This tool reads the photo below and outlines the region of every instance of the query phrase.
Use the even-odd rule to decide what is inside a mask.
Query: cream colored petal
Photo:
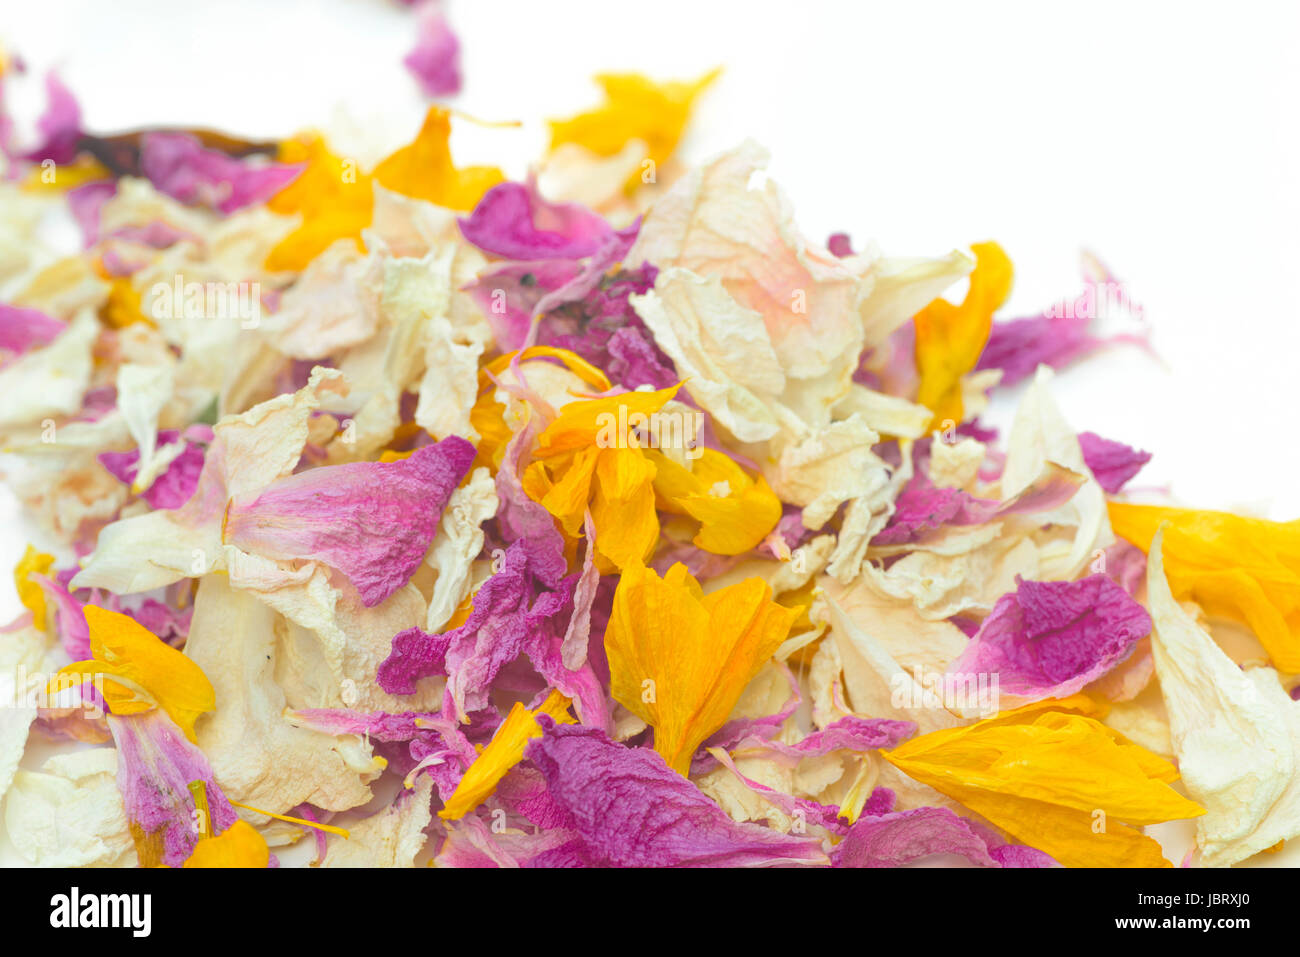
[[[854,414],[859,415],[870,429],[878,433],[904,439],[917,439],[926,436],[933,414],[929,409],[900,397],[874,390],[853,382],[848,392],[834,407],[834,413],[837,418],[847,418]]]
[[[895,503],[902,490],[912,478],[914,467],[910,441],[903,440],[901,448],[902,466],[890,473],[888,482],[877,486],[873,493],[853,499],[846,510],[840,529],[835,551],[827,567],[828,574],[838,582],[846,584],[854,580],[859,574],[871,540],[886,527],[895,510]]]
[[[138,493],[148,489],[184,447],[183,443],[173,443],[174,449],[167,453],[161,453],[156,442],[160,416],[173,395],[174,384],[173,371],[170,365],[146,365],[135,363],[125,363],[118,367],[116,383],[117,391],[117,405],[138,448],[140,455],[134,489]]]
[[[854,499],[878,496],[889,484],[891,469],[871,449],[880,438],[856,415],[842,421],[834,423],[797,442],[784,446],[775,465],[765,468],[765,474],[772,488],[782,500],[803,507],[802,522],[807,529],[819,530],[843,503]]]
[[[424,629],[430,633],[439,633],[469,594],[474,562],[485,544],[482,523],[495,516],[499,504],[494,481],[485,467],[476,469],[467,483],[453,492],[441,517],[439,530],[424,561],[439,573],[430,598]]]
[[[968,612],[980,615],[991,611],[998,598],[1015,588],[1017,576],[1035,580],[1040,572],[1038,547],[1030,539],[1001,536],[999,522],[972,530],[960,529],[904,556],[883,572],[869,564],[863,566],[862,575],[871,577],[882,591],[894,596],[911,600],[923,618],[937,620]]]
[[[986,447],[971,437],[962,437],[953,442],[939,441],[932,444],[927,476],[932,484],[939,488],[957,488],[973,493],[979,470],[986,456]]]
[[[813,606],[814,620],[827,620],[843,666],[844,686],[849,704],[854,712],[869,717],[914,721],[921,734],[966,723],[939,704],[932,706],[925,694],[925,689],[885,648],[875,636],[875,627],[870,633],[853,620],[833,598],[823,595]]]
[[[45,419],[54,420],[80,411],[83,396],[90,383],[93,361],[92,351],[101,327],[93,313],[84,310],[48,345],[26,353],[0,370],[0,395],[5,399],[0,405],[0,430],[25,426],[42,426]]]
[[[873,281],[870,291],[859,307],[863,325],[865,345],[871,347],[882,343],[898,328],[957,281],[968,275],[974,267],[974,259],[958,249],[938,258],[884,258],[873,261],[871,273]]]
[[[861,576],[850,586],[845,586],[828,577],[819,580],[826,596],[835,601],[846,616],[869,633],[901,667],[910,672],[946,672],[950,663],[965,650],[968,640],[960,629],[946,620],[927,620],[920,615],[911,601],[894,597],[881,590],[872,576]]]
[[[785,388],[786,378],[760,314],[739,304],[726,290],[719,276],[703,277],[684,269],[665,268],[659,273],[653,290],[642,296],[632,295],[629,300],[685,381],[687,392],[743,443],[770,439],[778,430],[778,417],[770,406]]]
[[[334,355],[366,341],[376,332],[379,321],[379,284],[383,263],[378,256],[361,254],[352,239],[343,239],[333,244],[313,260],[284,294],[276,313],[265,322],[268,340],[285,355],[300,359],[316,359]]]
[[[1096,550],[1108,548],[1114,541],[1106,511],[1105,494],[1086,465],[1077,438],[1051,397],[1048,385],[1053,377],[1050,368],[1041,365],[1032,383],[1025,393],[1017,410],[1007,443],[1007,458],[1001,482],[1001,496],[1005,501],[1022,492],[1037,481],[1050,463],[1062,466],[1088,479],[1069,502],[1055,510],[1034,516],[1037,523],[1063,526],[1074,531],[1065,545],[1044,549],[1039,577],[1043,580],[1067,580],[1077,577],[1091,561]]]
[[[537,174],[538,189],[547,200],[555,203],[575,202],[601,213],[619,209],[624,205],[624,187],[630,178],[642,170],[649,150],[642,140],[632,139],[616,154],[604,158],[576,143],[564,143],[552,150],[543,160]]]
[[[1256,668],[1243,672],[1173,598],[1164,573],[1161,530],[1152,543],[1148,559],[1148,601],[1154,624],[1152,647],[1180,773],[1189,795],[1208,812],[1197,819],[1197,845],[1205,866],[1230,866],[1300,832],[1300,786],[1296,783],[1297,749],[1300,745],[1300,705],[1290,700],[1271,668]]]
[[[330,835],[322,867],[407,868],[415,866],[415,861],[428,839],[424,832],[431,820],[432,779],[426,774],[420,774],[411,790],[399,794],[393,803],[378,812],[355,823],[348,823],[349,836]]]
[[[856,311],[870,285],[862,275],[871,265],[861,257],[843,261],[807,240],[795,228],[791,206],[779,189],[765,178],[768,152],[750,140],[684,175],[648,211],[627,262],[650,261],[661,268],[680,267],[701,276],[717,278],[740,304],[760,315],[787,375],[800,380],[822,376],[832,369],[851,368],[862,346],[862,325]]]
[[[96,748],[57,755],[49,759],[39,772],[20,770],[16,773],[4,804],[5,829],[13,846],[33,865],[44,867],[135,867],[137,860],[117,782],[117,756],[114,748]]]
[[[201,579],[185,653],[199,665],[211,681],[216,694],[216,709],[200,718],[196,726],[198,744],[210,761],[216,779],[230,799],[279,814],[307,801],[326,810],[343,810],[366,803],[372,797],[368,783],[380,775],[367,743],[355,735],[334,736],[291,725],[283,715],[287,701],[276,680],[276,633],[284,626],[276,613],[251,593],[234,590],[224,575],[209,575]]]

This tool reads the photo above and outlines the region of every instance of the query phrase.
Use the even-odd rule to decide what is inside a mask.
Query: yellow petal
[[[192,853],[183,864],[183,868],[266,868],[269,864],[269,850],[265,840],[258,831],[245,821],[239,820],[218,836],[201,839],[196,844]]]
[[[1156,842],[1133,827],[1197,816],[1205,810],[1168,786],[1178,776],[1173,766],[1087,715],[1029,709],[957,728],[941,730],[915,738],[882,755],[906,775],[945,794],[1027,844],[1044,851],[1066,866],[1169,866]]]
[[[23,556],[14,569],[14,579],[17,593],[21,604],[32,612],[34,627],[43,631],[46,627],[46,599],[42,587],[30,578],[31,574],[49,575],[55,560],[53,556],[39,551],[29,543]]]
[[[565,143],[575,143],[601,156],[612,156],[620,152],[630,141],[639,140],[647,146],[647,158],[657,165],[668,159],[682,136],[696,98],[722,71],[716,69],[693,82],[675,82],[657,83],[639,74],[601,74],[595,79],[605,92],[606,102],[600,107],[565,120],[550,120],[552,150]],[[628,182],[629,190],[640,182],[640,172]]]
[[[560,522],[567,536],[575,537],[581,532],[591,493],[592,480],[601,450],[593,447],[581,451],[572,457],[560,478],[546,486],[545,494],[537,500]],[[539,474],[544,474],[544,463],[534,462],[524,471],[528,480],[524,485],[526,493],[538,487]]]
[[[476,401],[470,412],[470,423],[480,436],[476,458],[471,468],[471,472],[480,465],[487,465],[493,473],[499,468],[507,446],[514,434],[505,420],[505,406],[496,400],[494,392],[489,390],[482,393]]]
[[[749,579],[701,598],[699,585],[679,563],[662,578],[636,561],[623,568],[605,640],[610,669],[612,697],[655,728],[655,749],[673,769],[685,775],[695,752],[706,738],[726,722],[743,690],[780,644],[800,610],[785,609],[771,601],[770,589],[760,578]]]
[[[699,548],[716,554],[737,555],[756,547],[775,527],[782,514],[781,502],[761,475],[755,480],[725,454],[713,449],[699,449],[699,458],[687,469],[658,452],[647,451],[647,455],[656,466],[655,490],[666,510],[688,515],[702,523],[694,542]]]
[[[574,719],[568,714],[569,698],[553,689],[541,706],[530,713],[522,703],[516,703],[491,740],[467,770],[439,816],[447,820],[457,820],[481,804],[491,795],[502,778],[523,759],[524,751],[528,741],[541,735],[542,730],[535,717],[544,712],[560,723],[574,723]]]
[[[280,144],[277,159],[280,163],[304,166],[297,177],[267,201],[267,208],[280,215],[305,214],[317,214],[333,203],[352,197],[354,204],[369,207],[369,202],[360,202],[361,197],[368,194],[368,190],[352,190],[345,187],[359,185],[359,181],[368,179],[359,169],[355,162],[338,156],[331,151],[323,137],[318,134],[307,134]]]
[[[390,155],[374,169],[374,180],[387,189],[457,211],[467,211],[473,208],[486,191],[504,180],[504,174],[495,167],[468,167],[458,170],[453,163],[450,151],[450,112],[434,105],[428,110],[423,124],[414,141]]]
[[[500,466],[506,447],[515,434],[505,420],[506,407],[496,399],[496,384],[493,377],[499,376],[517,357],[520,362],[541,358],[555,358],[599,392],[606,392],[613,386],[602,371],[571,351],[551,346],[533,346],[520,352],[512,352],[496,357],[479,369],[479,395],[470,413],[470,422],[480,435],[474,467],[485,464],[494,471]],[[534,497],[540,501],[540,494]]]
[[[305,164],[305,168],[294,181],[268,200],[267,207],[272,211],[284,215],[300,215],[303,222],[271,251],[264,266],[270,271],[300,271],[327,247],[339,239],[352,237],[359,243],[360,231],[370,224],[373,210],[373,193],[370,177],[362,172],[356,162],[333,154],[320,135],[309,135],[281,144],[278,159],[281,163]]]
[[[115,329],[120,329],[136,323],[142,323],[152,326],[156,324],[142,311],[142,298],[140,292],[136,290],[129,277],[116,277],[111,279],[107,298],[100,310],[100,318],[108,326]]]
[[[129,616],[94,606],[86,606],[84,612],[89,630],[92,661],[73,663],[60,670],[50,684],[57,682],[60,675],[70,675],[84,680],[97,674],[122,679],[130,689],[140,689],[166,712],[191,741],[195,741],[194,724],[199,715],[215,708],[215,694],[211,684],[197,664],[155,636]],[[148,710],[149,703],[109,682],[105,694],[111,709],[120,714]]]
[[[1168,521],[1163,547],[1165,571],[1175,600],[1194,600],[1211,616],[1229,618],[1243,623],[1253,630],[1279,671],[1290,673],[1300,672],[1300,521],[1281,523],[1220,512],[1111,503],[1108,510],[1113,532],[1147,552],[1160,524]]]
[[[655,467],[638,449],[615,449],[599,449],[596,468],[596,489],[591,502],[591,512],[595,533],[597,568],[603,573],[611,573],[632,562],[643,562],[648,559],[658,541],[659,529],[653,486]]]
[[[915,360],[920,380],[917,402],[935,412],[932,428],[949,419],[960,424],[963,416],[961,378],[974,368],[990,334],[993,314],[1005,301],[1010,291],[1013,276],[1012,265],[1000,246],[992,242],[972,244],[977,263],[970,276],[968,292],[959,306],[938,298],[915,316]]]
[[[88,154],[80,154],[70,163],[50,168],[43,165],[35,166],[23,181],[21,189],[28,192],[64,192],[91,182],[111,180],[112,174],[101,163]]]
[[[537,458],[547,458],[594,446],[602,448],[630,448],[638,444],[634,433],[640,428],[648,428],[649,417],[660,410],[680,388],[680,384],[656,391],[644,392],[635,391],[594,399],[571,402],[563,406],[556,417],[538,437]]]
[[[498,376],[508,368],[517,355],[520,362],[543,357],[555,358],[599,392],[609,391],[612,385],[605,373],[589,362],[571,351],[556,347],[539,345],[530,347],[520,352],[511,352],[497,357],[484,365],[480,371],[479,382],[480,390],[491,391],[494,387],[489,375]]]

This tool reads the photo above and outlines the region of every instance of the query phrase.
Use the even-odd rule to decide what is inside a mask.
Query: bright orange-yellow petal
[[[580,534],[592,492],[591,485],[601,450],[594,446],[577,452],[570,460],[562,475],[547,487],[544,495],[538,500],[560,523],[567,535],[574,537]],[[534,489],[538,471],[544,468],[543,463],[535,462],[529,468],[530,483],[525,485],[525,490]]]
[[[489,374],[496,376],[501,374],[517,356],[521,363],[531,359],[544,358],[555,358],[599,392],[607,392],[613,386],[604,372],[586,360],[569,350],[551,346],[532,346],[520,352],[511,352],[497,357],[484,365],[480,371],[479,382],[480,391],[491,389],[492,383]]]
[[[245,821],[238,820],[218,836],[205,838],[198,841],[189,857],[183,864],[183,868],[266,868],[269,864],[269,849],[265,840],[258,831]]]
[[[717,554],[736,555],[753,549],[774,529],[782,514],[781,502],[762,477],[752,478],[724,453],[711,449],[697,449],[698,456],[689,469],[652,450],[646,454],[656,465],[655,489],[663,505],[671,512],[689,515],[702,525],[693,542],[703,550]]]
[[[701,598],[699,584],[678,564],[661,579],[638,562],[623,569],[605,639],[610,668],[612,697],[655,728],[655,749],[678,773],[687,774],[692,756],[705,739],[725,723],[744,689],[784,639],[798,612],[772,603],[770,589],[761,579],[750,579]]]
[[[506,448],[514,434],[505,420],[505,406],[496,399],[493,391],[486,391],[478,397],[470,413],[470,424],[479,433],[480,439],[477,445],[477,454],[471,470],[485,464],[493,473],[500,467]]]
[[[450,150],[450,111],[434,105],[429,110],[415,139],[386,158],[374,170],[374,180],[387,189],[457,211],[467,211],[473,208],[486,191],[504,180],[504,174],[495,167],[467,167],[459,170],[453,163]]]
[[[560,723],[575,723],[567,711],[571,699],[553,689],[541,706],[531,713],[522,703],[516,703],[491,740],[468,769],[439,815],[445,820],[458,820],[490,797],[500,780],[523,759],[525,748],[529,740],[543,734],[535,716],[546,713]]]
[[[1032,709],[917,737],[882,755],[906,775],[932,787],[984,817],[1018,839],[1045,852],[1067,866],[1169,867],[1157,842],[1138,831],[1136,826],[1198,816],[1205,810],[1168,786],[1178,776],[1173,766],[1090,717],[1053,710]]]
[[[23,556],[14,569],[14,579],[17,593],[21,604],[32,612],[35,627],[44,631],[47,623],[47,608],[45,594],[40,585],[31,579],[31,574],[49,575],[55,560],[53,556],[39,551],[32,545],[28,545]]]
[[[54,166],[39,165],[33,168],[23,181],[22,190],[30,192],[64,192],[90,182],[111,180],[111,173],[98,161],[87,154],[80,154],[69,164]]]
[[[974,368],[991,332],[993,314],[1005,301],[1010,291],[1013,275],[1011,262],[997,243],[974,243],[971,247],[976,256],[976,265],[970,276],[968,292],[960,306],[938,298],[915,316],[915,360],[920,380],[917,402],[933,411],[935,427],[948,419],[960,424],[964,415],[960,379]]]
[[[653,486],[655,467],[639,449],[601,449],[597,458],[596,473],[596,489],[591,501],[591,512],[595,533],[597,567],[604,573],[610,573],[632,562],[647,561],[659,538],[659,525]]]
[[[120,329],[138,323],[143,323],[151,326],[156,324],[142,310],[142,296],[128,277],[115,277],[110,280],[108,296],[100,310],[100,318],[109,328]]]
[[[602,74],[595,78],[605,92],[606,101],[600,107],[564,120],[551,120],[551,149],[567,143],[577,144],[601,156],[611,156],[620,152],[630,141],[638,140],[646,145],[648,159],[659,165],[667,160],[681,139],[696,99],[722,72],[716,69],[694,81],[657,83],[639,74]],[[639,181],[639,176],[629,181],[629,188],[633,188]]]
[[[1280,672],[1300,672],[1300,521],[1277,522],[1211,511],[1111,503],[1107,506],[1113,531],[1146,552],[1160,524],[1168,522],[1163,545],[1165,572],[1176,600],[1193,600],[1211,615],[1241,621],[1253,630]]]
[[[594,446],[602,448],[629,448],[637,443],[635,435],[639,430],[649,431],[653,423],[650,417],[661,410],[680,388],[680,384],[656,391],[648,392],[635,391],[594,399],[571,402],[563,406],[556,417],[538,437],[537,458],[547,458]]]
[[[66,686],[68,677],[83,680],[99,675],[122,679],[122,683],[106,682],[105,693],[110,709],[119,714],[139,713],[155,704],[162,708],[191,741],[195,741],[194,724],[198,716],[215,708],[215,693],[211,684],[197,664],[158,638],[129,616],[94,606],[86,606],[84,612],[89,630],[92,659],[67,665],[51,681],[51,688]]]
[[[304,170],[281,191],[267,201],[267,207],[272,211],[284,215],[299,215],[303,221],[268,254],[265,266],[270,271],[300,271],[325,249],[339,239],[352,238],[359,243],[360,231],[370,224],[373,211],[373,193],[370,176],[363,173],[356,162],[333,154],[320,135],[309,135],[282,143],[277,160],[287,164],[304,164]]]

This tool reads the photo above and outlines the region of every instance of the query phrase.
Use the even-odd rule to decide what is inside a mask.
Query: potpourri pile
[[[313,132],[265,143],[198,129],[89,133],[73,95],[50,74],[48,109],[33,127],[0,110],[0,462],[35,539],[13,574],[24,613],[0,633],[0,789],[7,840],[34,865],[277,866],[286,846],[306,840],[321,866],[896,866],[940,855],[981,867],[1233,865],[1300,834],[1300,708],[1289,692],[1300,669],[1300,523],[1127,502],[1125,488],[1151,456],[1066,422],[1052,398],[1052,371],[1115,344],[1146,348],[1145,330],[1101,336],[1091,307],[1118,285],[1090,258],[1083,294],[1024,319],[1000,315],[1014,274],[997,243],[904,259],[838,235],[807,239],[752,141],[688,168],[672,154],[717,73],[682,82],[601,75],[604,104],[550,124],[550,147],[520,182],[449,152],[451,126],[475,121],[433,104],[412,139],[376,164],[358,163]],[[459,43],[435,8],[406,64],[431,97],[460,88]],[[1145,827],[1194,818],[1195,849],[1172,863]],[[1013,423],[1000,433],[979,421],[993,392],[1024,383]],[[58,214],[79,226],[81,250],[58,249],[36,236]],[[9,56],[0,83],[18,82],[24,67]]]

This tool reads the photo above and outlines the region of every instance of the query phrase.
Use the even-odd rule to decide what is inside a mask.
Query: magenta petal
[[[600,731],[580,726],[559,725],[542,715],[543,736],[528,743],[526,754],[544,776],[553,803],[564,813],[577,836],[572,844],[534,859],[531,866],[561,866],[577,864],[619,867],[729,867],[827,863],[818,838],[789,836],[759,825],[736,823],[688,779],[671,770],[656,752],[643,748],[629,748],[612,742]]]
[[[531,184],[503,182],[487,191],[469,216],[459,221],[461,230],[467,240],[490,254],[509,260],[583,259],[597,252],[615,235],[613,229],[597,214],[578,204],[570,203],[557,204],[545,201]]]
[[[1094,351],[1111,344],[1130,343],[1151,351],[1146,335],[1121,334],[1105,337],[1094,336],[1090,330],[1094,318],[1106,307],[1105,302],[1115,297],[1113,279],[1107,279],[1104,284],[1091,277],[1085,277],[1085,293],[1077,301],[1061,303],[1037,316],[994,323],[984,350],[976,366],[977,370],[999,369],[1003,371],[1001,386],[1012,386],[1031,376],[1041,363],[1059,369]],[[1142,309],[1129,301],[1120,289],[1120,304],[1140,314]]]
[[[713,738],[706,742],[707,747],[721,746],[730,751],[742,750],[748,753],[763,753],[780,763],[794,768],[805,758],[822,756],[838,750],[858,752],[880,749],[892,749],[915,733],[918,727],[913,722],[846,715],[819,731],[814,731],[794,745],[768,739],[757,733],[740,736],[730,742],[715,742]],[[694,757],[691,770],[693,774],[708,771],[714,763],[713,756],[702,750]]]
[[[150,133],[144,137],[140,159],[142,171],[158,190],[186,204],[203,204],[227,213],[269,198],[293,181],[302,170],[302,166],[252,162],[231,157],[219,151],[203,147],[196,137],[182,133]]]
[[[41,144],[21,157],[34,162],[41,162],[48,159],[59,165],[69,164],[75,160],[79,141],[82,134],[80,109],[76,99],[53,71],[46,75],[47,107],[36,125],[42,137]]]
[[[453,96],[460,92],[462,84],[459,41],[442,13],[436,11],[420,17],[418,39],[415,47],[402,61],[417,80],[424,94],[430,97]]]
[[[629,303],[629,295],[646,293],[654,284],[658,269],[648,265],[639,269],[606,274],[607,267],[602,267],[596,283],[591,285],[584,274],[538,303],[537,311],[545,314],[538,331],[537,342],[571,350],[606,371],[614,382],[632,390],[647,383],[657,390],[678,382],[673,363],[655,342],[651,333]],[[600,259],[599,254],[590,261],[589,267]]]
[[[989,854],[1002,868],[1053,868],[1062,866],[1054,858],[1039,849],[1024,845],[1005,844],[997,847],[990,847]]]
[[[62,581],[35,574],[31,577],[42,589],[48,601],[56,611],[56,625],[61,645],[72,661],[84,661],[91,657],[89,631],[83,611],[84,603],[76,599]]]
[[[136,609],[125,608],[121,610],[132,617],[148,630],[167,643],[175,645],[182,644],[188,634],[195,607],[191,604],[181,610],[152,598],[144,598]]]
[[[854,255],[849,234],[840,232],[833,234],[828,238],[827,245],[827,249],[834,255],[839,258],[843,258]]]
[[[423,712],[403,712],[399,713],[377,712],[362,712],[345,709],[317,708],[288,711],[284,714],[293,725],[307,727],[331,735],[358,734],[383,742],[408,741],[429,730],[431,726],[443,724],[439,715]]]
[[[1121,539],[1104,551],[1104,572],[1126,590],[1130,595],[1137,596],[1138,592],[1145,582],[1147,561],[1145,552],[1128,542]]]
[[[492,683],[504,667],[548,636],[557,638],[555,655],[558,660],[558,645],[572,608],[572,594],[576,576],[561,580],[553,590],[546,590],[535,580],[526,540],[517,540],[506,550],[499,568],[474,594],[473,609],[464,624],[441,635],[429,635],[413,627],[395,636],[389,657],[378,667],[377,679],[382,689],[393,694],[413,694],[417,679],[432,674],[445,673],[448,677],[447,692],[458,718],[487,706]]]
[[[178,508],[186,503],[196,490],[205,459],[203,447],[194,443],[187,443],[185,450],[177,457],[142,496],[152,508],[172,509]]]
[[[215,781],[206,757],[159,708],[145,713],[123,716],[109,715],[107,719],[118,751],[118,782],[128,820],[150,837],[161,830],[164,848],[163,863],[171,867],[180,867],[190,855],[200,836],[190,784],[195,780],[204,782],[210,817],[206,830],[211,834],[220,833],[235,823],[237,816],[221,788]]]
[[[275,481],[253,499],[233,500],[229,505],[224,540],[246,551],[281,560],[315,559],[341,572],[356,586],[367,608],[379,604],[404,585],[419,566],[438,527],[443,506],[469,470],[476,449],[462,438],[452,436],[419,449],[406,459],[388,463],[362,462],[316,468]]]
[[[564,553],[564,541],[550,513],[523,490],[520,480],[521,460],[524,451],[531,448],[541,427],[539,417],[534,417],[508,444],[495,482],[499,505],[496,518],[500,533],[506,541],[523,543],[532,573],[547,587],[553,587],[566,575],[568,568]]]
[[[166,469],[141,496],[153,509],[176,509],[185,504],[195,493],[205,461],[205,452],[202,445],[187,441],[185,449],[170,463]],[[99,455],[98,460],[111,474],[125,484],[132,485],[138,472],[140,453],[137,449],[126,452],[106,452]],[[158,434],[158,445],[172,444],[181,438],[178,430],[161,430]]]
[[[488,319],[497,345],[503,352],[521,349],[527,338],[535,310],[547,294],[563,288],[582,275],[582,264],[569,260],[505,263],[485,269],[466,288]]]
[[[905,811],[860,817],[830,854],[835,867],[869,868],[896,867],[934,855],[949,854],[962,856],[976,866],[999,867],[999,862],[991,856],[986,842],[970,823],[947,808],[923,807]]]
[[[6,352],[20,355],[32,349],[47,345],[66,329],[66,324],[36,309],[23,308],[0,303],[0,353]]]
[[[901,545],[919,541],[929,533],[943,526],[966,526],[982,524],[1000,516],[1048,511],[1071,500],[1082,482],[1082,477],[1065,469],[1054,468],[1014,497],[1003,503],[972,496],[959,489],[934,487],[921,470],[912,478],[896,501],[895,512],[886,528],[872,539],[872,545]]]
[[[436,636],[412,627],[394,637],[390,656],[378,667],[377,680],[391,694],[412,694],[420,677],[445,673],[449,712],[459,718],[488,706],[492,683],[505,667],[523,654],[546,683],[572,698],[583,722],[605,728],[609,719],[605,690],[586,659],[586,636],[599,577],[592,568],[580,575],[568,575],[563,540],[547,511],[527,497],[518,483],[517,470],[521,450],[531,442],[537,427],[536,420],[512,439],[497,477],[499,531],[510,544],[501,555],[498,568],[473,596],[473,609],[462,626]],[[575,605],[575,589],[582,588]]]
[[[81,229],[84,247],[90,248],[99,238],[100,213],[105,203],[116,194],[118,184],[114,181],[94,181],[71,189],[67,195],[69,210]]]
[[[634,223],[624,229],[609,232],[587,260],[580,273],[570,282],[560,288],[548,292],[537,305],[536,314],[548,313],[566,304],[583,301],[604,284],[607,276],[614,267],[623,262],[638,236],[642,220],[638,218]],[[648,285],[652,285],[657,274],[657,267],[644,262],[639,268],[630,271],[629,275],[642,277]]]
[[[1147,611],[1118,584],[1106,575],[1096,574],[1082,580],[1047,582],[1019,581],[1017,590],[1000,598],[977,635],[948,670],[953,675],[997,675],[999,692],[1029,702],[1073,694],[1123,661],[1130,654],[1136,642],[1150,633],[1152,625]]]
[[[459,629],[455,629],[439,634],[430,634],[417,627],[410,627],[394,636],[389,656],[379,666],[377,672],[377,682],[384,691],[391,694],[414,694],[417,680],[426,676],[447,674],[447,653]]]
[[[917,728],[913,722],[846,715],[828,725],[822,730],[812,732],[797,744],[789,746],[793,752],[802,756],[820,756],[836,750],[846,750],[859,752],[876,749],[892,749],[914,734]]]
[[[1137,450],[1122,443],[1103,438],[1091,432],[1082,432],[1078,437],[1085,462],[1105,492],[1115,494],[1151,460],[1151,453]]]
[[[879,546],[910,543],[916,541],[926,533],[946,525],[967,525],[986,520],[993,515],[1000,503],[974,497],[959,489],[934,487],[919,471],[907,484],[896,500],[894,513],[887,527],[873,538],[871,544]]]

